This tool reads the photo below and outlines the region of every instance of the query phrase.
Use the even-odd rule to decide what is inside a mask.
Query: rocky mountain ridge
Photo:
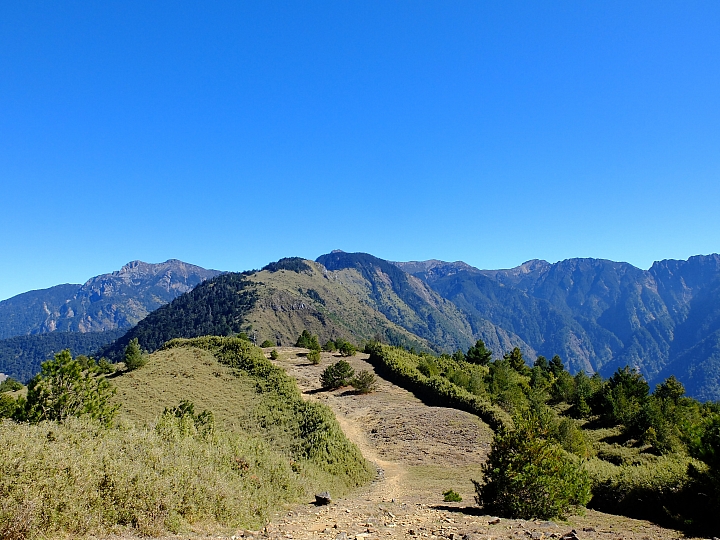
[[[720,399],[720,309],[720,254],[693,256],[686,261],[670,260],[657,261],[646,271],[626,263],[587,258],[570,259],[554,263],[538,260],[529,261],[513,269],[497,270],[481,270],[474,268],[456,271],[457,263],[440,264],[432,260],[432,272],[421,270],[415,274],[443,297],[453,302],[467,316],[474,331],[498,354],[493,327],[500,328],[522,341],[521,347],[528,356],[560,354],[572,370],[598,371],[607,376],[623,365],[636,366],[653,385],[671,374],[683,373],[683,381],[691,394],[703,399]]]
[[[91,278],[83,285],[65,284],[46,289],[27,292],[0,302],[0,339],[24,335],[59,331],[64,332],[94,332],[131,327],[152,311],[190,290],[203,281],[218,275],[219,271],[209,270],[174,259],[162,263],[152,264],[134,260],[117,271]]]

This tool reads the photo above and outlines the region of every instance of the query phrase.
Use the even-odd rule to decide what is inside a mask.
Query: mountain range
[[[0,302],[0,371],[24,381],[38,371],[41,362],[64,348],[70,348],[76,354],[89,354],[118,337],[156,309],[190,290],[203,281],[216,276],[221,272],[206,269],[177,260],[169,260],[163,263],[153,264],[133,260],[118,271],[90,278],[85,284],[65,284],[45,289],[27,292]]]
[[[171,260],[167,264],[185,265],[185,280],[147,269],[141,299],[158,298],[156,304],[143,303],[146,312],[129,310],[133,279],[125,277],[140,272],[142,263],[132,263],[119,272],[95,278],[82,286],[61,286],[49,289],[41,301],[38,290],[0,303],[0,332],[21,318],[33,321],[30,331],[91,329],[139,323],[116,341],[99,352],[117,360],[128,341],[136,336],[145,350],[156,350],[166,339],[212,334],[227,335],[243,331],[260,342],[267,339],[285,345],[293,343],[300,332],[306,328],[324,340],[341,337],[359,342],[375,339],[420,350],[452,352],[465,349],[481,338],[497,357],[517,346],[531,363],[537,355],[560,355],[571,371],[601,372],[605,377],[626,364],[639,369],[652,385],[674,373],[685,385],[689,394],[700,399],[720,400],[720,255],[694,256],[686,261],[666,260],[654,263],[648,271],[624,263],[598,259],[570,259],[554,263],[534,259],[510,270],[480,270],[462,262],[425,261],[391,262],[366,254],[335,251],[312,261],[296,258],[282,259],[258,271],[221,274]],[[118,307],[81,311],[107,276],[116,276],[105,290],[123,292],[128,302],[121,307],[117,298],[105,304]],[[67,297],[68,287],[75,287],[72,299],[62,304],[52,296]],[[11,301],[19,315],[9,318]],[[28,302],[24,313],[19,298]],[[158,289],[170,294],[161,298]]]

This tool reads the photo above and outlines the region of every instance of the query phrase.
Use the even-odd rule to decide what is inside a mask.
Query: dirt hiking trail
[[[682,538],[682,534],[650,523],[588,510],[584,516],[573,516],[566,522],[553,522],[498,519],[481,513],[475,505],[472,478],[481,479],[480,468],[488,453],[492,436],[490,428],[473,415],[454,409],[427,406],[410,393],[377,376],[378,390],[372,394],[356,395],[347,388],[329,392],[318,392],[320,373],[340,357],[322,352],[321,364],[313,365],[305,359],[302,348],[279,348],[280,358],[275,362],[296,379],[306,398],[324,403],[333,410],[344,432],[377,467],[378,473],[374,482],[343,499],[334,499],[329,506],[316,506],[310,502],[274,516],[262,531],[239,531],[237,536],[262,538],[335,540],[399,538],[469,540],[525,539],[529,540],[560,539],[574,530],[578,540],[641,540]],[[348,359],[355,371],[366,370],[374,372],[364,353]],[[464,500],[458,503],[444,503],[442,493],[453,488]]]

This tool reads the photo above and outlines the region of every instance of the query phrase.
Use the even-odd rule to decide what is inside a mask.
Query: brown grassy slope
[[[373,307],[368,296],[368,284],[356,270],[344,270],[336,272],[324,272],[322,266],[311,261],[306,261],[311,267],[311,271],[299,273],[285,270],[275,272],[261,271],[248,278],[257,284],[259,299],[255,307],[243,317],[249,328],[257,333],[257,343],[269,339],[283,345],[293,345],[301,332],[306,329],[318,336],[322,344],[330,339],[343,338],[360,344],[380,334],[385,340],[398,339],[418,348],[429,348],[428,342],[390,321]],[[398,310],[405,312],[410,310],[397,298]]]
[[[139,426],[151,424],[168,407],[175,407],[183,400],[194,402],[196,413],[206,409],[212,411],[217,422],[227,429],[241,428],[240,419],[245,417],[255,397],[254,384],[250,379],[236,376],[235,370],[218,362],[210,352],[195,348],[177,348],[155,352],[148,357],[148,363],[141,369],[127,373],[113,379],[118,391],[113,401],[120,404],[119,419],[123,422]]]

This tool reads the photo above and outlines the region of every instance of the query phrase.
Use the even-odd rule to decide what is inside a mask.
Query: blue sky
[[[372,2],[38,2],[6,0],[0,6],[0,300],[31,289],[84,280],[137,259],[155,263],[173,258],[220,270],[249,270],[286,256],[314,258],[333,249],[368,252],[389,260],[460,259],[482,268],[512,267],[534,257],[554,261],[572,257],[594,257],[625,261],[647,269],[654,260],[720,251],[720,4],[716,2]]]

